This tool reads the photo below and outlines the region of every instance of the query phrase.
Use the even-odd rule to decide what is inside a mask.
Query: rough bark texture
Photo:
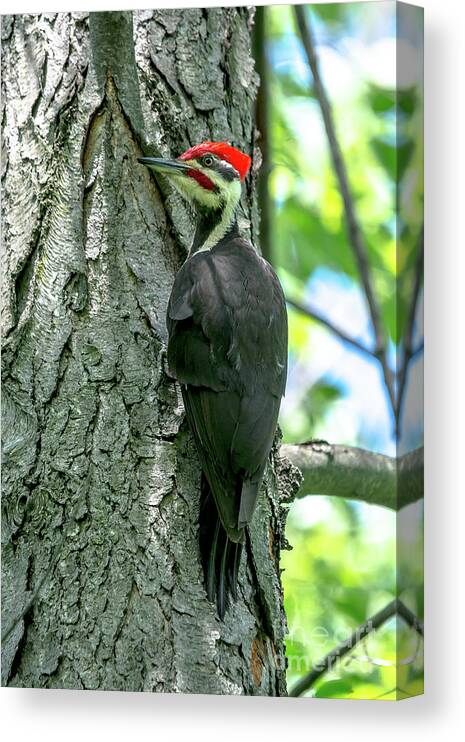
[[[283,540],[284,500],[291,497],[297,483],[296,471],[274,454],[250,533],[248,568],[240,568],[240,598],[221,623],[206,597],[198,553],[197,530],[200,470],[192,439],[185,423],[179,389],[165,373],[165,310],[172,282],[192,235],[192,219],[183,202],[135,162],[139,154],[175,154],[205,138],[229,140],[254,154],[253,107],[257,81],[250,55],[251,12],[244,8],[4,17],[3,22],[3,174],[4,301],[3,404],[4,455],[2,515],[3,569],[3,684],[18,686],[285,695],[284,618],[279,572],[279,551]],[[241,206],[242,228],[257,240],[257,213],[250,181]]]

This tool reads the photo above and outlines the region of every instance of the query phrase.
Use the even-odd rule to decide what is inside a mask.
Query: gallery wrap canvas
[[[423,13],[420,7],[384,0],[375,2],[30,14],[2,16],[2,439],[2,685],[10,687],[322,698],[401,700],[423,693]]]

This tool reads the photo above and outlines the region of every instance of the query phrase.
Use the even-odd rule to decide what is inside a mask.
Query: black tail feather
[[[218,543],[220,532],[220,522],[218,518],[214,531],[213,539],[210,545],[210,553],[208,556],[208,565],[206,571],[206,583],[208,599],[213,603],[215,599],[215,594],[216,582],[215,578]]]
[[[232,542],[228,537],[219,519],[214,501],[207,480],[202,473],[200,520],[200,548],[205,576],[205,580],[208,599],[212,602],[216,602],[219,616],[222,620],[229,605],[229,596],[237,600],[237,586],[238,574],[243,544]]]
[[[228,600],[228,587],[226,571],[227,558],[229,549],[229,545],[227,535],[224,542],[218,577],[217,600],[217,605],[219,617],[223,619],[227,608]]]
[[[242,550],[242,544],[238,543],[229,542],[230,556],[228,563],[228,567],[229,567],[227,576],[228,578],[231,594],[234,600],[237,600],[237,586],[238,574]]]

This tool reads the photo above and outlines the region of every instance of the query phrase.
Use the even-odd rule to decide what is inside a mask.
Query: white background
[[[464,0],[422,0],[425,8],[426,146],[426,462],[427,541],[426,568],[426,657],[427,689],[424,697],[398,703],[354,701],[151,695],[147,694],[0,689],[0,717],[4,739],[79,742],[155,739],[221,740],[282,739],[288,742],[308,740],[416,740],[456,740],[465,715],[464,588],[465,471],[464,408],[464,330],[465,238],[462,218],[465,210],[464,161],[465,111],[464,49],[465,5]],[[150,3],[133,0],[60,0],[2,0],[1,13],[150,7]],[[176,3],[159,0],[152,3],[162,7],[233,5],[239,2],[184,1]]]

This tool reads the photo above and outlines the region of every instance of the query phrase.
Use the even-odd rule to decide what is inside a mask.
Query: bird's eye
[[[214,158],[210,155],[205,155],[202,160],[202,164],[207,167],[209,167],[213,164]]]

